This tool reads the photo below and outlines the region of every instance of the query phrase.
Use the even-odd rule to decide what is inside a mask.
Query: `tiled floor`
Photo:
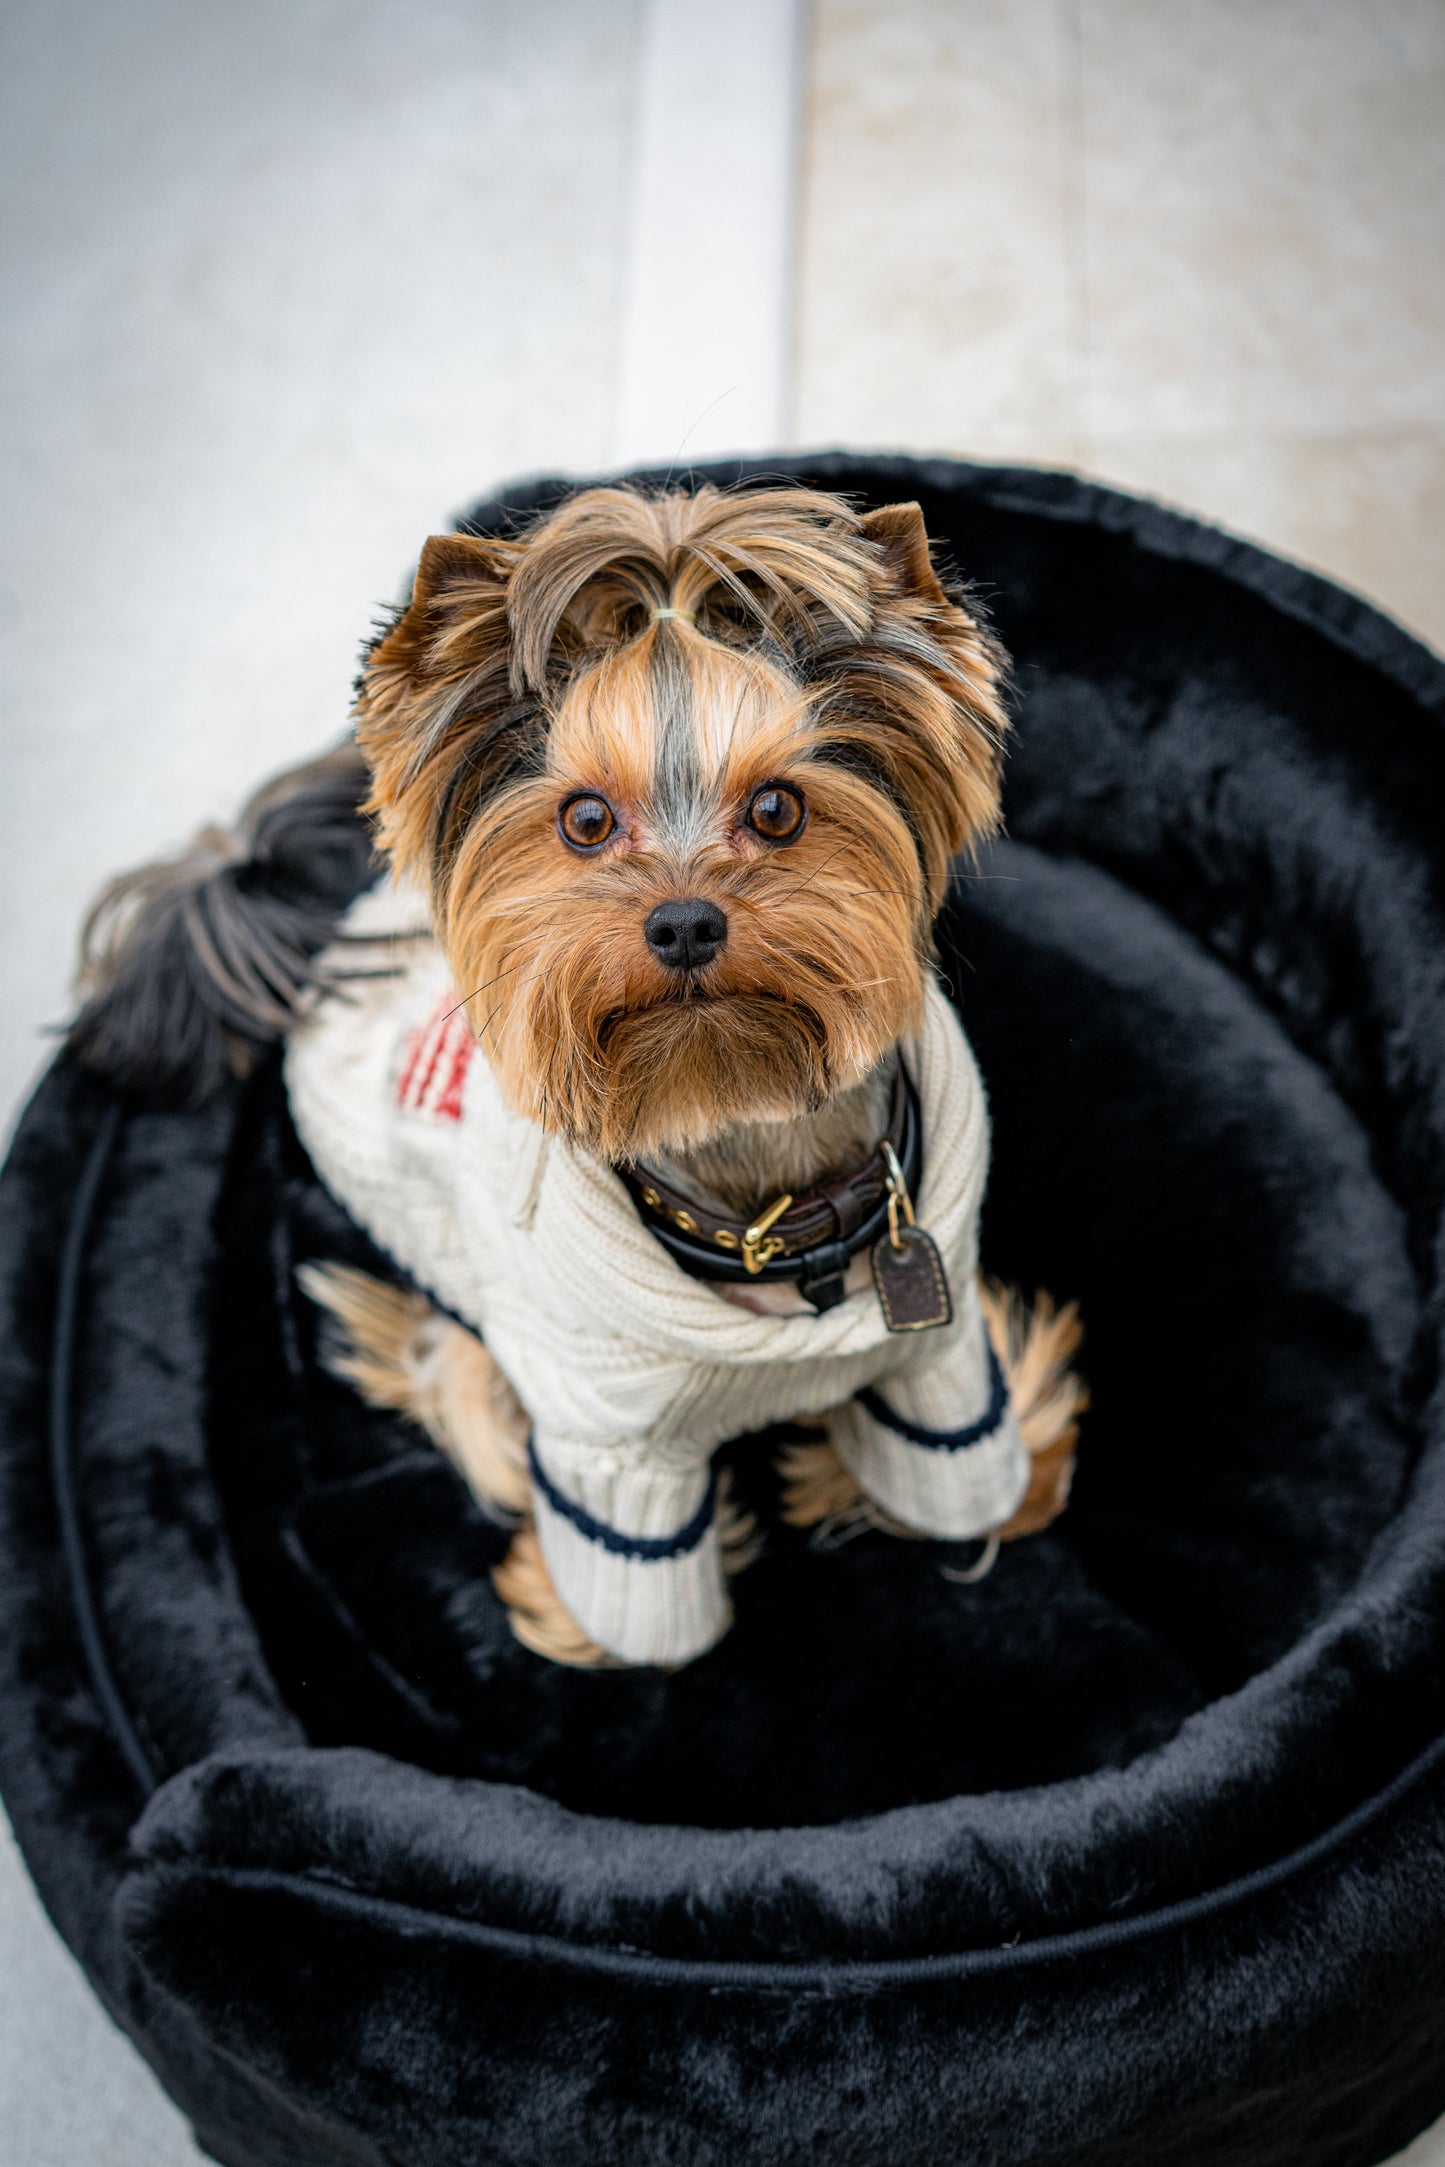
[[[637,454],[719,451],[767,434],[1079,465],[1201,510],[1359,585],[1437,642],[1445,640],[1445,129],[1445,7],[1437,0],[1196,0],[815,0],[802,71],[804,129],[792,138],[790,0],[363,0],[255,0],[243,10],[164,0],[31,0],[6,15],[0,71],[8,305],[0,315],[0,439],[10,516],[0,551],[0,632],[8,649],[0,860],[4,944],[0,1119],[44,1054],[39,1026],[63,1013],[75,921],[97,879],[230,807],[255,779],[340,730],[357,639],[431,528],[469,491],[528,467],[587,469]],[[181,2123],[89,1994],[0,1844],[0,2167],[165,2167],[196,2156]],[[726,215],[737,221],[715,321],[700,276]],[[1445,2127],[1404,2155],[1411,2167],[1445,2167]]]

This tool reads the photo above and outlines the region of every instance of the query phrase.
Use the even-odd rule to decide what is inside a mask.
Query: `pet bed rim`
[[[356,1888],[329,1874],[193,1863],[198,1880],[245,1894],[297,1894],[371,1924],[388,1924],[405,1932],[434,1932],[452,1941],[557,1966],[661,1985],[687,1985],[715,1991],[799,1991],[823,1996],[941,1983],[1077,1960],[1150,1940],[1209,1920],[1289,1884],[1363,1835],[1445,1761],[1445,1733],[1439,1734],[1390,1781],[1315,1837],[1267,1864],[1193,1895],[1081,1928],[983,1947],[892,1958],[725,1959],[678,1956],[527,1931]]]

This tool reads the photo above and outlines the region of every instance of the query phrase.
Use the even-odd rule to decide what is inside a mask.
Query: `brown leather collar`
[[[685,1269],[699,1278],[727,1281],[790,1279],[796,1281],[803,1296],[820,1311],[843,1299],[843,1281],[849,1260],[880,1237],[887,1223],[888,1171],[884,1143],[894,1151],[910,1190],[917,1193],[921,1161],[921,1124],[916,1093],[902,1061],[898,1063],[886,1135],[856,1172],[795,1198],[779,1198],[750,1222],[717,1214],[672,1187],[649,1168],[635,1163],[617,1168],[645,1224]]]

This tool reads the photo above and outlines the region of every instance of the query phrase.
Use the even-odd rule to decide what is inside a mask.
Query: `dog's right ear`
[[[508,583],[524,545],[518,542],[453,534],[432,536],[423,547],[409,600],[366,658],[357,691],[356,735],[372,771],[372,790],[366,809],[379,817],[381,842],[400,865],[419,870],[434,861],[446,835],[482,793],[495,786],[516,760],[521,733],[509,684]]]
[[[490,538],[449,534],[431,536],[424,545],[408,600],[392,624],[368,655],[361,687],[364,698],[379,679],[391,684],[399,678],[414,686],[429,681],[454,679],[460,666],[474,668],[507,639],[506,588],[522,546]]]

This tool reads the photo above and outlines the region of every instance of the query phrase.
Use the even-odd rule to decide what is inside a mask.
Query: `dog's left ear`
[[[879,546],[885,571],[900,593],[946,610],[951,605],[933,567],[927,533],[920,505],[915,501],[884,506],[862,516],[860,534],[867,540]]]
[[[965,599],[947,592],[934,567],[920,505],[910,502],[885,506],[862,516],[858,532],[875,550],[873,623],[857,650],[839,652],[829,672],[840,696],[829,712],[829,735],[844,759],[877,773],[908,820],[923,871],[926,906],[931,916],[942,902],[952,858],[996,830],[1000,814],[1000,767],[1008,720],[1004,697],[1005,659],[1002,649]]]

